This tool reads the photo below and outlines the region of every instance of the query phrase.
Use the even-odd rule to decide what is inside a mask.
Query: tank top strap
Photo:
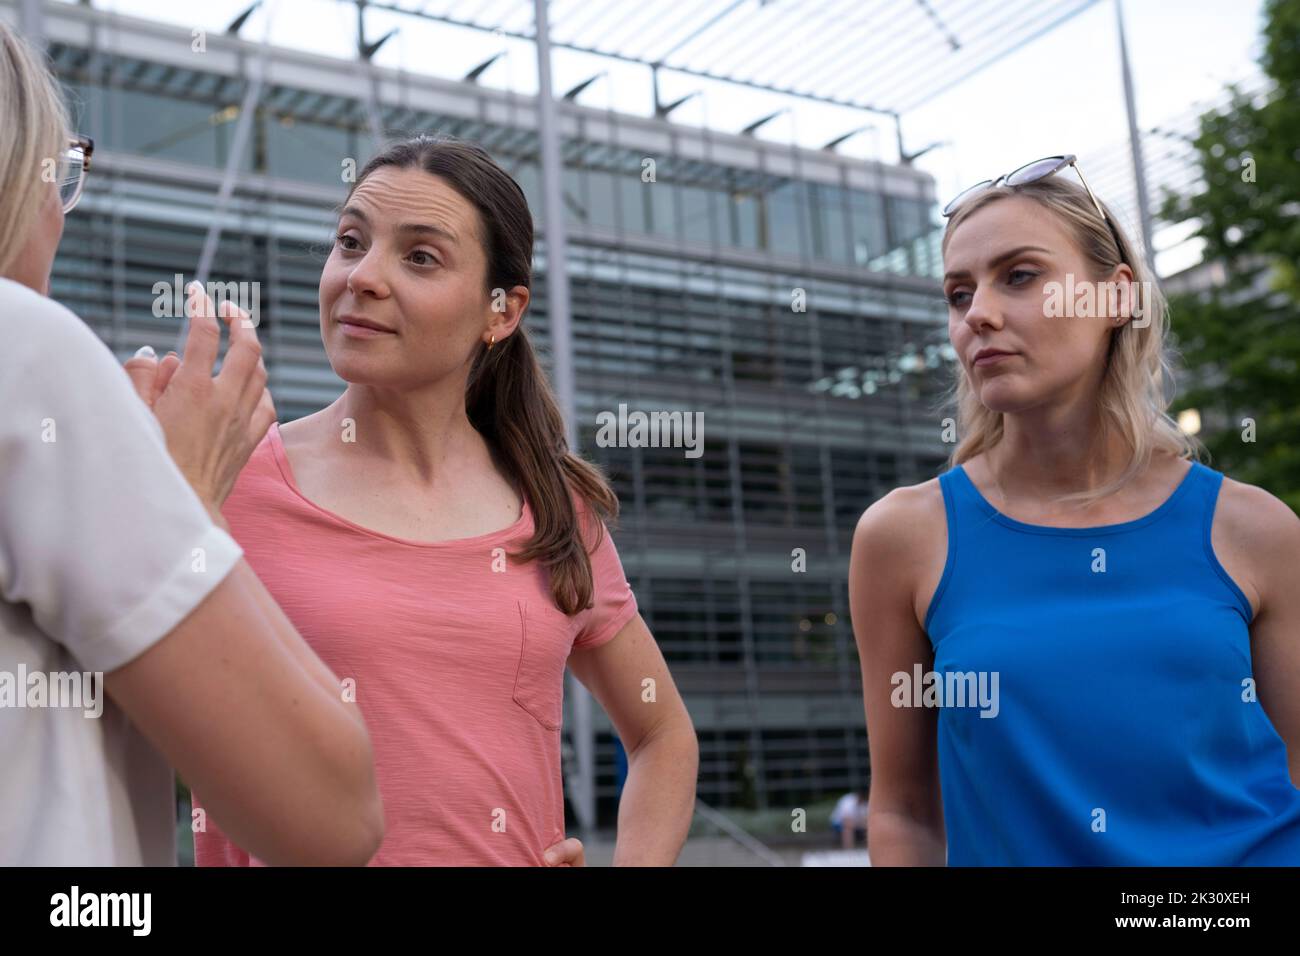
[[[1211,543],[1212,526],[1217,500],[1224,476],[1219,472],[1193,460],[1184,481],[1159,510],[1160,522],[1151,529],[1161,546],[1190,554],[1203,555],[1212,566],[1217,566]]]
[[[1199,533],[1208,535],[1223,478],[1223,474],[1193,460],[1188,476],[1190,486],[1183,505],[1184,517],[1193,519]]]
[[[1222,475],[1193,460],[1183,479],[1164,502],[1147,517],[1161,519],[1152,532],[1168,545],[1194,552],[1200,550],[1206,540]]]
[[[939,480],[944,499],[950,528],[955,520],[961,524],[966,524],[974,520],[981,522],[991,516],[991,510],[966,473],[963,465],[956,465],[939,475]]]

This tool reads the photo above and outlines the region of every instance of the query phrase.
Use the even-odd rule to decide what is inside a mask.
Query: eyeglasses
[[[996,179],[982,181],[960,193],[943,208],[942,215],[948,217],[958,210],[969,199],[985,190],[1002,186],[1015,187],[1046,178],[1068,167],[1073,167],[1099,214],[1110,230],[1123,259],[1123,245],[1113,223],[1091,190],[1078,166],[1076,155],[1066,154],[1036,160]]]
[[[68,213],[77,205],[82,193],[86,172],[90,167],[94,147],[93,140],[84,136],[69,137],[69,144],[60,159],[58,174],[58,187],[64,214]]]

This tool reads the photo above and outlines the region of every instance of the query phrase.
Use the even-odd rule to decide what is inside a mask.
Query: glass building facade
[[[918,171],[560,102],[580,452],[606,469],[623,505],[615,538],[632,586],[691,712],[701,744],[699,798],[717,807],[787,808],[863,785],[869,773],[859,670],[845,587],[852,530],[863,509],[892,488],[933,477],[946,457],[939,405],[951,374],[931,179]],[[50,56],[74,103],[78,128],[96,139],[94,166],[80,207],[68,218],[51,294],[83,317],[123,359],[142,344],[175,348],[179,320],[155,314],[155,284],[194,277],[257,46],[216,36],[195,53],[189,31],[70,6],[46,17]],[[341,393],[320,341],[316,290],[349,160],[358,169],[373,149],[357,64],[292,51],[274,50],[213,265],[213,279],[260,283],[260,329],[273,392],[282,421],[313,412]],[[476,86],[380,71],[379,104],[386,131],[449,133],[480,142],[519,180],[539,224],[533,304],[524,324],[549,362],[546,225],[541,202],[535,110],[531,99]],[[599,447],[597,414],[631,409],[703,413],[704,454],[689,458],[682,448]],[[613,825],[616,800],[616,742],[597,707],[597,807],[602,824]]]

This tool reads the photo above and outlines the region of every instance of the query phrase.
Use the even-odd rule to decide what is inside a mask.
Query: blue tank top
[[[1285,745],[1253,692],[1249,602],[1213,554],[1210,529],[1223,474],[1195,461],[1177,489],[1155,512],[1128,522],[1089,528],[1056,528],[1027,524],[1001,514],[981,495],[960,464],[940,476],[949,532],[946,565],[926,615],[925,628],[934,649],[934,676],[916,674],[938,697],[938,758],[950,865],[1300,865],[1300,791],[1290,783]]]

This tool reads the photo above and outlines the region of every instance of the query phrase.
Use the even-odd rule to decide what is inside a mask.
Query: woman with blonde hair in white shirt
[[[183,361],[132,360],[125,371],[82,321],[48,298],[49,275],[67,211],[77,202],[93,143],[70,135],[56,83],[36,55],[10,28],[0,23],[0,182],[0,510],[0,829],[0,865],[174,865],[174,767],[204,794],[207,811],[268,863],[364,864],[382,840],[383,822],[368,735],[355,705],[344,700],[335,677],[310,650],[251,571],[224,526],[219,509],[241,467],[275,418],[255,333],[225,308],[231,343],[219,375],[211,375],[222,335],[210,303],[198,292]]]

